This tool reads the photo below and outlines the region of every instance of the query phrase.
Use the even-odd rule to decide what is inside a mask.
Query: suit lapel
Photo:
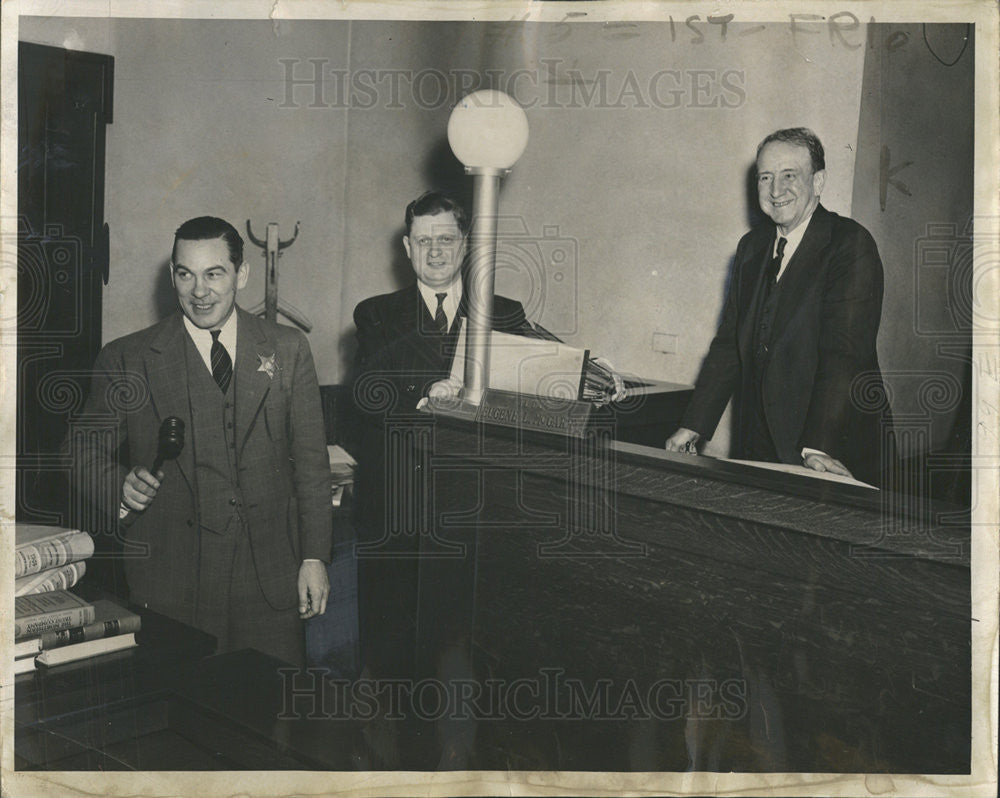
[[[738,335],[741,357],[744,363],[750,362],[752,355],[756,321],[765,272],[771,256],[771,248],[774,240],[773,225],[769,232],[756,242],[752,246],[746,257],[746,269],[742,270],[740,276],[743,282],[739,289],[749,298],[749,303],[745,305],[745,314],[740,325]]]
[[[145,373],[149,388],[150,400],[158,424],[162,424],[163,419],[174,416],[184,422],[186,433],[186,444],[181,451],[176,462],[189,487],[193,487],[194,457],[191,442],[192,422],[188,389],[185,332],[181,313],[176,313],[164,322],[162,328],[152,341],[144,356]],[[153,433],[158,440],[158,429]]]
[[[463,285],[463,291],[455,318],[448,333],[457,334],[461,326],[461,319],[466,318],[468,314],[468,301],[469,293]]]
[[[441,348],[445,337],[438,331],[433,318],[415,282],[401,293],[401,305],[399,315],[400,333],[410,344],[413,360],[410,365],[416,370],[421,371],[429,369],[436,370],[440,368]]]
[[[238,318],[235,372],[236,434],[241,449],[253,425],[262,403],[267,395],[280,367],[276,343],[267,333],[265,327],[255,316],[237,308]]]
[[[774,321],[773,339],[777,339],[801,303],[810,281],[818,279],[818,269],[823,252],[830,240],[831,232],[831,214],[819,204],[814,212],[804,235],[787,266],[780,282]]]

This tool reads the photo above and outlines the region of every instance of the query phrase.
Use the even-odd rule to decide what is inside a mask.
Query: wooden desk
[[[15,761],[18,769],[116,769],[139,766],[143,738],[156,732],[165,719],[158,702],[195,669],[195,663],[215,651],[215,638],[157,613],[133,606],[129,607],[142,617],[142,630],[136,634],[138,647],[52,668],[43,668],[15,677]]]
[[[438,418],[427,454],[428,486],[439,541],[421,538],[416,625],[418,676],[454,681],[463,678],[520,688],[521,706],[507,705],[499,717],[475,723],[475,767],[540,769],[891,772],[968,773],[970,714],[970,610],[968,525],[947,526],[933,520],[934,506],[913,514],[886,493],[618,443],[586,447],[573,440],[457,424]],[[442,557],[441,540],[459,549]]]
[[[257,651],[246,650],[209,657],[216,644],[211,636],[145,609],[141,611],[143,627],[138,648],[19,676],[15,684],[15,767],[19,770],[353,770],[359,755],[357,726],[349,718],[327,717],[312,722],[304,717],[317,702],[294,705],[289,699],[289,685],[307,693],[309,684],[318,685],[321,677],[309,675],[289,683],[280,671],[283,664]]]
[[[413,656],[416,648],[417,544],[423,538],[435,535],[434,510],[425,486],[426,457],[435,419],[428,413],[395,411],[379,421],[382,426],[370,425],[373,443],[357,455],[362,462],[358,485],[362,508],[357,527],[362,547],[358,561],[358,596],[362,662],[380,675],[408,677],[414,673]],[[594,414],[594,424],[617,441],[660,446],[677,427],[692,392],[691,386],[652,380],[629,384],[629,396],[625,401],[608,405]]]

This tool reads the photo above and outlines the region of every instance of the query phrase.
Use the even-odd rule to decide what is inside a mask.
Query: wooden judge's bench
[[[968,513],[851,485],[663,451],[660,428],[640,434],[660,437],[656,449],[626,440],[641,425],[614,412],[598,416],[576,437],[424,414],[405,430],[414,459],[402,496],[418,525],[359,541],[363,681],[327,683],[316,673],[282,676],[279,664],[252,651],[213,656],[192,629],[144,623],[145,644],[117,659],[18,679],[15,746],[18,767],[64,769],[402,769],[750,771],[969,773],[971,711],[969,522]],[[412,590],[392,592],[402,573],[412,573]],[[171,656],[169,637],[190,639]]]
[[[436,424],[430,449],[428,490],[439,525],[421,540],[417,638],[417,673],[444,678],[462,660],[478,680],[526,681],[502,720],[478,723],[477,749],[488,763],[517,762],[529,769],[893,772],[968,773],[971,689],[968,515],[938,506],[918,506],[891,493],[615,441],[614,424],[576,439],[494,427],[477,429],[443,420]]]

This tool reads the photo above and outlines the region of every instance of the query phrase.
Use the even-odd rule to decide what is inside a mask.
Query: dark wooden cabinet
[[[113,57],[21,42],[19,46],[18,85],[18,184],[17,407],[16,520],[71,524],[66,478],[68,462],[62,449],[70,414],[79,408],[86,393],[88,373],[101,344],[101,293],[108,276],[108,232],[104,217],[105,127],[112,122]]]

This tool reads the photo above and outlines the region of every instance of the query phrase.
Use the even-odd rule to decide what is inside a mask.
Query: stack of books
[[[86,570],[85,560],[94,554],[94,544],[90,534],[78,530],[52,526],[17,523],[15,527],[15,597],[58,590],[64,590],[79,582]]]
[[[94,554],[94,542],[89,534],[79,530],[53,526],[17,523],[15,529],[15,674],[33,671],[38,665],[53,666],[135,646],[135,634],[140,628],[139,616],[108,600],[89,603],[69,591],[86,573],[86,560]]]
[[[90,603],[64,589],[15,598],[15,619],[14,674],[32,672],[38,665],[49,667],[90,658],[136,646],[135,633],[140,630],[140,617],[134,613],[109,600],[100,600]]]
[[[328,450],[331,472],[332,498],[332,506],[337,507],[341,506],[345,496],[354,482],[354,473],[357,463],[349,453],[339,445],[328,445]]]

